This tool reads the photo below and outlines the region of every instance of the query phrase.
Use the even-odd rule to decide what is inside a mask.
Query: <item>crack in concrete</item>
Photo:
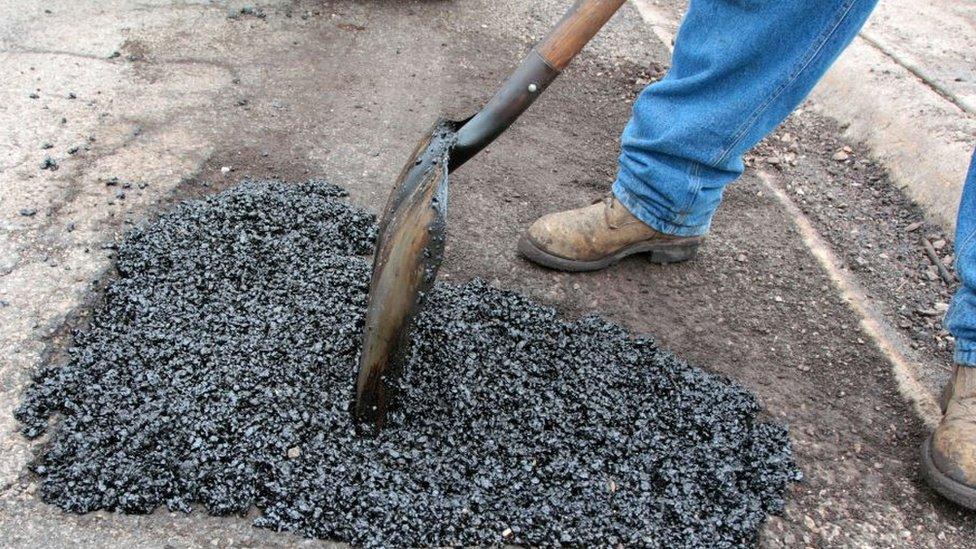
[[[922,84],[951,103],[964,113],[976,114],[976,108],[950,90],[928,75],[925,70],[899,55],[880,40],[863,30],[859,35],[865,42],[897,65],[903,68],[911,74]]]
[[[5,172],[16,169],[22,166],[28,162],[29,158],[24,158],[17,162],[4,166],[0,166],[0,172]],[[16,147],[19,145],[13,145]]]
[[[233,78],[239,78],[239,67],[232,64],[211,59],[187,57],[189,58],[162,59],[156,58],[146,61],[151,64],[168,65],[199,65],[212,67],[225,71]]]
[[[25,55],[47,55],[68,56],[105,62],[114,63],[114,59],[107,56],[99,56],[92,54],[88,54],[63,50],[57,50],[34,48],[21,48],[9,49],[0,49],[0,54]]]
[[[152,12],[159,11],[169,11],[187,9],[197,9],[202,11],[214,8],[212,4],[192,2],[173,2],[165,4],[156,4],[138,3],[131,7],[130,11]]]

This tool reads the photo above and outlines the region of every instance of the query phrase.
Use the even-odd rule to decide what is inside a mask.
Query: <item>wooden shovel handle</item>
[[[566,13],[562,19],[545,37],[537,47],[537,51],[550,66],[558,71],[562,71],[615,13],[626,0],[578,0],[574,6]]]
[[[464,122],[457,134],[457,138],[449,159],[450,171],[455,170],[485,147],[508,128],[538,97],[621,6],[625,0],[578,0],[557,24],[528,55],[482,110],[473,117]]]

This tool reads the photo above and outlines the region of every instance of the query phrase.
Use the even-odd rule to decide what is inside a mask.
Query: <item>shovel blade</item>
[[[379,229],[365,319],[364,336],[356,387],[355,416],[360,422],[382,428],[392,399],[395,379],[406,357],[413,320],[434,280],[443,255],[446,220],[448,175],[448,158],[458,124],[440,119],[418,145],[413,155],[401,172],[387,202]]]

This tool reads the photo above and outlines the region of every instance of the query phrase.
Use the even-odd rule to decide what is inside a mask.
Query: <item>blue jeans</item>
[[[865,22],[878,0],[692,0],[677,37],[670,70],[663,79],[645,89],[635,103],[632,116],[622,135],[618,175],[613,187],[614,194],[634,215],[651,227],[663,233],[685,236],[705,235],[721,201],[724,188],[744,172],[742,155],[778,125],[805,97]],[[971,168],[959,214],[956,257],[957,271],[964,282],[947,316],[947,326],[956,338],[956,361],[976,367],[976,203],[976,176]]]
[[[963,283],[956,292],[945,320],[946,326],[955,338],[955,360],[957,364],[976,367],[976,151],[974,151],[957,216],[955,245],[956,271]]]

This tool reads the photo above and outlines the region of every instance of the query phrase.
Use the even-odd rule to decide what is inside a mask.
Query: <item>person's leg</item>
[[[686,236],[706,234],[725,187],[743,172],[742,155],[765,136],[801,102],[866,21],[877,0],[692,0],[676,39],[671,68],[665,78],[645,89],[634,105],[632,117],[623,133],[618,177],[613,187],[614,194],[637,218],[661,233]]]
[[[955,369],[944,394],[943,410],[944,416],[939,426],[923,446],[923,470],[930,483],[939,493],[964,506],[976,510],[976,150],[974,152],[958,212],[955,245],[956,269],[961,281],[946,318],[946,326],[955,338]]]
[[[955,247],[955,257],[956,271],[961,281],[961,285],[954,297],[949,311],[946,317],[946,326],[955,338],[955,360],[957,364],[969,367],[976,367],[976,150],[973,156],[957,216]]]
[[[692,0],[677,37],[671,68],[662,80],[646,88],[634,105],[633,114],[623,133],[618,175],[613,187],[614,198],[595,206],[547,215],[532,225],[519,241],[519,250],[529,259],[548,267],[566,270],[589,270],[602,268],[629,254],[645,253],[655,262],[679,261],[693,257],[721,200],[723,188],[743,172],[742,155],[777,125],[799,104],[864,23],[877,0]]]

